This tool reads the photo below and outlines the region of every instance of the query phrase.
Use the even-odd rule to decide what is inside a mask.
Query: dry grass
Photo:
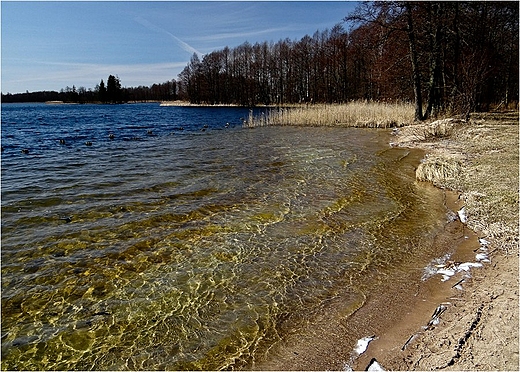
[[[451,118],[442,119],[431,122],[421,123],[416,123],[403,129],[400,135],[401,141],[410,142],[425,141],[433,139],[436,140],[440,138],[449,137],[454,131],[467,123],[463,120]]]
[[[483,115],[481,123],[467,128],[454,136],[456,141],[461,143],[467,155],[466,169],[461,180],[461,188],[465,191],[462,196],[473,219],[473,227],[500,241],[503,247],[508,251],[514,251],[518,254],[519,193],[519,121],[518,112],[506,114]]]
[[[442,186],[454,182],[460,174],[462,168],[459,160],[452,157],[428,156],[421,163],[416,170],[416,180],[431,182],[437,186]]]
[[[461,191],[468,217],[468,226],[492,239],[507,253],[518,253],[519,193],[519,119],[518,112],[474,114],[468,123],[451,121],[452,126],[447,131],[439,130],[440,136],[432,135],[437,129],[428,130],[427,125],[436,126],[440,123],[421,124],[400,129],[397,138],[397,146],[418,146],[426,149],[429,154],[418,168],[416,174],[418,180],[432,181],[437,186]]]
[[[363,101],[357,101],[346,104],[335,104],[327,105],[323,104],[309,105],[301,105],[285,108],[276,108],[271,110],[268,114],[254,117],[252,113],[244,124],[245,127],[280,126],[326,126],[349,127],[383,128],[394,127],[400,127],[412,122],[414,117],[414,108],[413,104],[407,103],[382,103]]]

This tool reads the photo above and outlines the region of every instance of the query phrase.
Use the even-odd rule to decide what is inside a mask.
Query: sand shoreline
[[[453,296],[459,295],[459,290],[453,288],[455,283],[464,277],[464,273],[459,273],[449,280],[443,282],[440,275],[435,275],[427,280],[421,280],[428,261],[414,270],[403,269],[402,275],[392,276],[390,281],[375,288],[361,307],[347,317],[343,315],[341,303],[332,303],[326,308],[326,313],[314,320],[307,330],[299,333],[297,337],[290,338],[280,349],[275,351],[276,356],[268,361],[258,364],[255,369],[266,370],[365,370],[374,357],[385,370],[402,370],[413,369],[399,361],[415,347],[429,322],[432,321],[432,315],[441,304],[450,309]],[[474,251],[479,245],[477,235],[458,220],[458,218],[446,223],[443,231],[436,235],[433,248],[434,257],[441,257],[449,251],[450,261],[467,262],[474,260]],[[458,194],[444,190],[447,208],[455,212],[460,209]],[[356,342],[362,338],[371,339],[366,350],[358,356],[355,350]],[[470,282],[467,278],[464,286]]]
[[[442,327],[442,323],[449,312],[454,311],[464,302],[464,292],[470,291],[473,284],[473,280],[478,270],[482,270],[489,263],[485,262],[482,267],[471,268],[469,271],[459,270],[451,277],[447,279],[438,274],[434,275],[426,280],[420,280],[409,285],[416,285],[416,292],[412,295],[401,292],[394,295],[402,296],[413,304],[402,307],[403,312],[389,327],[385,327],[366,351],[355,360],[351,366],[355,370],[364,370],[374,357],[385,370],[415,370],[424,368],[417,368],[416,361],[431,357],[428,346],[424,339],[426,334],[433,334],[438,327]],[[444,231],[436,236],[433,250],[441,252],[448,250],[448,255],[446,260],[441,257],[437,260],[431,261],[440,269],[444,270],[462,263],[479,264],[475,258],[479,248],[479,236],[458,219],[446,223]],[[462,205],[458,193],[445,190],[446,204],[448,210],[455,213],[461,209]],[[430,365],[428,369],[443,369],[454,364],[457,355],[448,353],[445,357],[445,364],[438,363],[434,366]],[[446,261],[446,264],[436,264],[442,261]]]
[[[476,262],[475,257],[482,247],[478,238],[485,238],[489,262],[485,262],[482,267],[471,269],[469,278],[463,270],[444,282],[438,276],[422,281],[419,273],[403,276],[399,282],[381,286],[368,302],[338,326],[330,326],[322,319],[313,320],[313,331],[308,335],[291,340],[267,362],[256,365],[254,369],[288,370],[365,370],[374,357],[385,370],[519,370],[518,336],[518,223],[518,168],[518,112],[503,120],[489,117],[486,122],[453,127],[439,138],[418,138],[416,125],[404,129],[396,137],[393,145],[425,149],[427,157],[432,156],[459,164],[460,174],[446,174],[433,182],[445,192],[447,208],[455,213],[465,206],[467,221],[463,223],[457,218],[447,223],[443,232],[437,236],[433,249],[439,252],[452,251],[451,262]],[[508,173],[513,186],[512,194],[497,196],[486,182],[491,177],[501,184],[500,171]],[[355,338],[374,337],[360,356],[354,352],[357,340]],[[496,216],[485,208],[514,215],[508,220],[496,221]],[[487,168],[487,173],[478,172],[496,157],[505,160]],[[476,202],[471,197],[476,194],[482,195],[481,199],[490,199],[488,204],[483,201]],[[489,149],[479,135],[484,134],[492,145]],[[438,317],[432,317],[441,304],[442,308]],[[326,311],[331,312],[337,311],[332,304]],[[500,203],[501,199],[507,201],[506,205]],[[506,183],[505,189],[512,186]]]
[[[463,286],[463,290],[454,292],[452,287],[448,292],[450,304],[447,310],[440,318],[439,324],[418,337],[414,344],[400,354],[388,348],[384,368],[396,370],[430,370],[435,369],[458,370],[519,370],[519,310],[518,191],[518,133],[518,112],[474,115],[474,119],[468,123],[451,122],[452,127],[439,139],[433,140],[427,136],[423,139],[411,141],[406,132],[397,136],[400,144],[424,148],[431,157],[461,165],[458,173],[445,175],[434,182],[440,187],[457,190],[457,201],[460,207],[464,206],[468,213],[466,224],[469,232],[489,240],[489,253],[490,263],[471,271],[471,277]]]
[[[440,188],[457,190],[448,194],[447,207],[456,212],[464,206],[470,214],[463,227],[466,239],[460,242],[453,260],[463,259],[479,252],[476,237],[484,238],[489,244],[489,263],[471,270],[471,277],[464,280],[461,289],[457,289],[458,277],[445,282],[452,283],[431,296],[430,300],[445,305],[445,311],[439,316],[437,324],[426,329],[422,326],[408,344],[401,344],[402,336],[412,329],[408,325],[414,322],[414,314],[408,314],[397,324],[371,343],[367,351],[354,364],[354,369],[365,369],[372,358],[376,358],[384,369],[391,370],[519,370],[518,245],[518,112],[502,114],[479,114],[470,124],[454,120],[429,124],[420,129],[411,126],[396,135],[397,142],[393,145],[421,148],[427,151],[427,155],[442,165],[454,163],[458,166],[452,175],[451,169],[433,181]],[[441,130],[426,127],[440,125],[448,127]],[[439,139],[427,133],[442,133]],[[510,214],[510,218],[500,218],[500,214]],[[502,193],[508,187],[512,188],[509,194]],[[475,201],[475,194],[481,200]]]

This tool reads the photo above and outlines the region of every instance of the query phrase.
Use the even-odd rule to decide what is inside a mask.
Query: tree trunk
[[[457,101],[459,93],[460,85],[459,73],[460,55],[460,42],[459,19],[459,3],[454,1],[455,12],[453,22],[453,31],[455,35],[454,46],[453,63],[452,61],[453,67],[452,73],[453,77],[453,84],[450,95],[449,102],[449,110],[453,113],[457,110],[460,105]]]
[[[415,111],[414,120],[419,121],[423,121],[422,106],[421,79],[418,63],[418,57],[416,45],[415,30],[414,32],[411,4],[406,2],[405,7],[407,18],[407,31],[409,42],[410,54],[412,71],[413,79],[414,93],[415,103]]]
[[[428,3],[429,7],[431,29],[430,32],[430,65],[428,89],[428,104],[423,119],[429,118],[431,114],[435,115],[442,105],[439,84],[440,86],[441,74],[441,58],[440,54],[442,38],[442,29],[441,20],[443,15],[442,9],[442,5],[438,3]]]

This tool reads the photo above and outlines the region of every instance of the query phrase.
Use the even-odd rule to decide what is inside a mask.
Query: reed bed
[[[318,126],[341,127],[383,128],[396,127],[401,127],[412,123],[414,118],[414,105],[410,103],[387,103],[363,101],[356,101],[345,104],[323,104],[307,105],[303,104],[290,107],[280,107],[272,109],[268,113],[255,116],[250,112],[249,118],[244,122],[244,126],[251,128],[267,126]]]

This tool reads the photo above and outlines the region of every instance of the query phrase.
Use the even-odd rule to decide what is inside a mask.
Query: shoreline
[[[208,107],[212,108],[225,107],[253,108],[270,108],[281,107],[278,105],[264,105],[258,104],[260,105],[247,106],[236,104],[220,104],[198,103],[200,104],[195,103],[191,103],[188,101],[183,101],[180,100],[176,101],[158,101],[161,107],[195,107],[204,108]]]
[[[429,130],[419,129],[423,137],[417,138],[417,128],[410,126],[397,136],[399,145],[421,148],[428,152],[421,166],[425,167],[435,162],[447,171],[443,174],[434,175],[430,181],[438,187],[444,189],[456,190],[456,203],[466,211],[465,229],[471,234],[484,238],[487,245],[490,262],[484,264],[482,268],[471,269],[471,277],[462,285],[462,291],[449,290],[451,302],[447,309],[439,318],[439,324],[420,335],[402,354],[387,348],[386,369],[443,370],[519,370],[519,239],[518,232],[519,180],[519,117],[517,112],[474,114],[474,118],[468,123],[450,119],[440,120],[426,125]],[[437,139],[425,132],[440,133]],[[417,177],[423,176],[418,168]],[[410,141],[410,131],[415,138]],[[455,168],[445,167],[454,164]]]
[[[421,280],[428,261],[424,261],[422,265],[410,270],[411,262],[405,267],[399,275],[391,275],[388,282],[379,285],[367,296],[363,305],[346,315],[341,303],[332,303],[298,335],[292,336],[276,349],[273,356],[253,367],[254,370],[366,370],[374,357],[385,370],[404,370],[413,369],[398,360],[416,346],[424,329],[432,319],[432,315],[441,304],[450,307],[449,302],[460,291],[452,287],[465,275],[461,272],[449,280],[443,282],[440,275],[434,275],[426,280]],[[465,262],[474,260],[474,251],[478,244],[478,236],[457,219],[445,223],[443,231],[435,235],[432,251],[436,253],[433,257],[442,257],[447,251],[450,255],[450,261]],[[448,210],[456,210],[460,206],[457,193],[443,190]],[[365,351],[359,354],[355,351],[356,343],[363,339],[369,342]]]
[[[216,105],[208,104],[194,104],[187,101],[183,101],[180,100],[176,101],[159,101],[160,106],[163,107],[242,107],[238,105],[228,104],[214,104]]]
[[[451,311],[461,303],[463,293],[471,288],[474,274],[484,267],[476,267],[468,271],[460,270],[447,280],[437,273],[425,280],[420,279],[414,283],[416,290],[412,295],[410,291],[404,296],[410,303],[407,307],[403,307],[404,312],[388,326],[384,327],[382,332],[369,346],[366,351],[355,360],[352,366],[352,370],[363,370],[369,365],[372,359],[376,359],[385,370],[417,370],[417,365],[411,365],[406,361],[414,358],[413,354],[418,351],[420,345],[425,346],[423,336],[428,332],[435,332],[436,327],[442,327],[441,322],[444,318],[446,313]],[[458,219],[446,223],[444,231],[436,235],[433,250],[441,253],[451,246],[447,263],[475,263],[475,254],[479,246],[479,236]],[[454,214],[463,206],[456,192],[444,190],[446,208]],[[455,357],[447,354],[445,365],[439,365],[431,366],[432,369],[445,369]],[[421,350],[416,357],[419,360],[429,356]],[[436,264],[444,269],[451,266],[441,264]],[[384,291],[396,291],[391,288],[385,288]],[[433,259],[434,264],[442,260],[439,255],[439,261]],[[404,292],[399,292],[395,296],[402,296]],[[435,316],[436,312],[440,312],[440,316]]]
[[[403,276],[399,282],[384,285],[361,307],[337,326],[326,325],[322,318],[313,320],[312,331],[290,339],[267,361],[259,363],[253,369],[288,370],[365,370],[374,359],[386,370],[429,370],[436,369],[459,370],[519,370],[518,342],[518,224],[515,232],[514,221],[518,216],[518,112],[506,117],[507,124],[489,114],[484,121],[467,125],[456,122],[442,136],[429,136],[429,126],[436,123],[411,125],[395,132],[397,139],[392,146],[422,149],[427,153],[421,164],[427,163],[433,158],[458,164],[458,172],[442,174],[435,179],[428,179],[445,193],[446,208],[456,213],[464,207],[468,215],[464,224],[458,219],[447,222],[444,231],[436,236],[433,250],[440,252],[452,251],[451,261],[472,263],[483,247],[478,238],[484,238],[490,262],[484,262],[482,267],[471,268],[469,274],[463,271],[442,282],[438,274],[423,282],[419,274]],[[513,158],[511,163],[500,162],[506,173],[513,172],[513,198],[507,206],[501,206],[485,181],[491,176],[477,171],[495,157],[501,158],[503,152]],[[499,212],[513,214],[512,220],[498,221],[486,221],[486,213],[481,213],[478,208],[505,209]],[[478,206],[471,197],[477,193],[482,199],[491,198],[489,205]],[[365,340],[365,350],[358,355],[354,350],[357,341]],[[493,148],[488,149],[477,134],[488,136]],[[332,305],[326,311],[333,314],[337,309]],[[439,316],[433,316],[436,310],[440,310]],[[480,165],[476,159],[483,159]]]

